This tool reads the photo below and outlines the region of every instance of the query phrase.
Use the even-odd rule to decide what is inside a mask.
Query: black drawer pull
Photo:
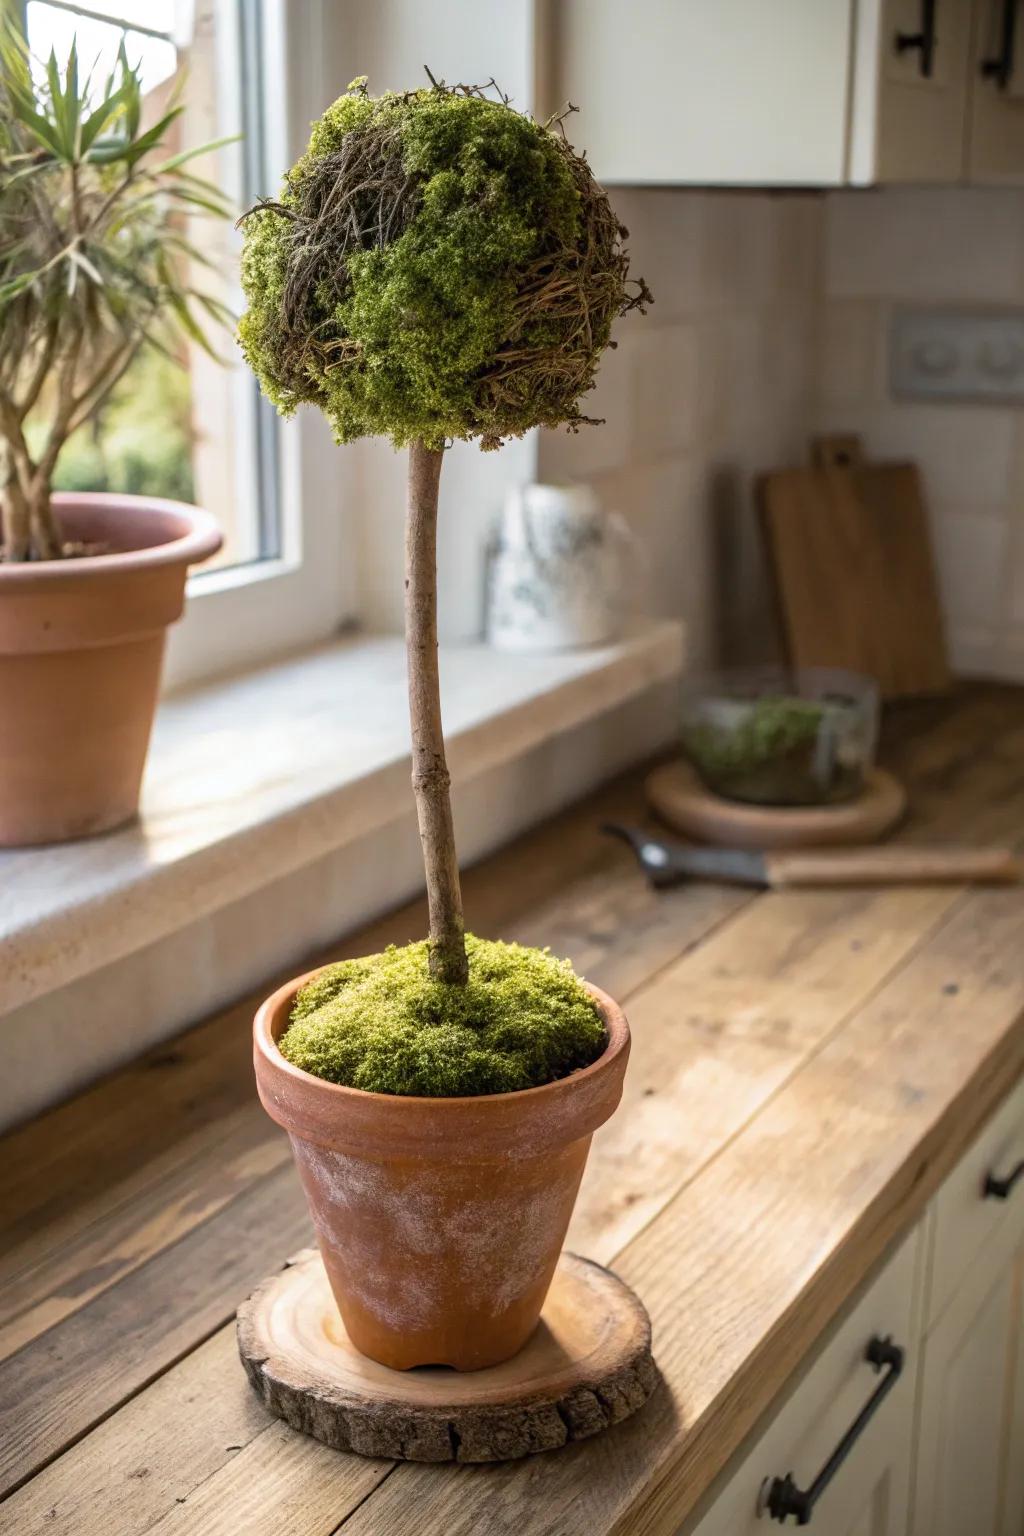
[[[864,1358],[877,1372],[885,1368],[886,1374],[809,1487],[804,1491],[796,1485],[790,1472],[782,1478],[773,1478],[762,1496],[761,1511],[766,1511],[773,1520],[783,1524],[792,1515],[797,1525],[809,1525],[815,1505],[850,1452],[863,1431],[901,1375],[905,1357],[904,1350],[893,1343],[891,1337],[880,1338],[875,1336],[868,1342]]]
[[[1014,1188],[1024,1175],[1024,1158],[1004,1177],[999,1177],[990,1172],[986,1176],[984,1187],[984,1197],[1002,1200],[1008,1199]]]
[[[994,80],[998,89],[1005,91],[1010,85],[1014,72],[1015,50],[1015,37],[1018,0],[1003,0],[1000,33],[1000,52],[995,58],[986,58],[981,64],[981,72],[983,76]]]
[[[933,71],[936,42],[936,0],[921,0],[921,31],[914,33],[897,32],[894,41],[895,49],[898,55],[911,50],[920,50],[920,74],[925,78],[931,78]]]

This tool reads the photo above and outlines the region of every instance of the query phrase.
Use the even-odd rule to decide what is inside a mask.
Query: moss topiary
[[[538,425],[582,424],[578,397],[590,388],[615,317],[651,297],[642,279],[630,285],[622,229],[605,195],[561,133],[469,88],[433,88],[373,99],[359,80],[315,123],[308,151],[290,171],[279,201],[260,204],[246,216],[242,279],[249,306],[239,325],[243,350],[269,398],[286,414],[303,401],[320,405],[341,443],[366,435],[386,435],[399,447],[416,440],[437,451],[450,439],[478,438],[486,449]]]
[[[594,1062],[606,1046],[606,1031],[599,1009],[568,963],[539,950],[466,935],[469,982],[454,985],[430,978],[427,941],[330,966],[298,993],[290,1025],[279,1042],[282,1054],[295,1065],[325,1080],[373,1092],[425,1096],[462,1096],[517,1091],[552,1081]]]
[[[322,410],[340,443],[378,434],[409,450],[405,598],[413,784],[426,878],[430,941],[334,968],[301,997],[280,1048],[295,1064],[330,1080],[377,1091],[434,1096],[515,1091],[570,1073],[599,1054],[605,1038],[600,1015],[570,969],[538,952],[466,938],[441,718],[437,634],[436,540],[442,455],[451,439],[477,439],[486,450],[539,425],[575,429],[585,422],[578,400],[591,386],[616,317],[651,300],[646,283],[629,277],[626,234],[584,160],[566,141],[560,117],[542,125],[476,87],[444,85],[431,79],[431,88],[371,98],[359,80],[314,124],[309,149],[287,175],[279,200],[261,202],[246,214],[242,280],[248,302],[238,339],[266,394],[285,415],[306,402]]]

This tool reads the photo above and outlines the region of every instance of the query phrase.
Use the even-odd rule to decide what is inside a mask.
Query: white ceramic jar
[[[622,518],[606,512],[592,489],[584,485],[531,485],[510,490],[488,564],[487,603],[487,637],[491,646],[504,651],[555,651],[603,643],[613,640],[622,628],[635,566],[635,543]]]

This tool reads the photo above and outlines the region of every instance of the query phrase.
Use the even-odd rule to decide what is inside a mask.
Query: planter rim
[[[151,516],[174,518],[181,524],[181,533],[155,544],[98,555],[81,556],[72,560],[52,560],[0,565],[0,582],[43,589],[53,584],[99,580],[122,573],[171,565],[191,565],[207,559],[221,547],[223,540],[219,527],[210,513],[191,504],[166,498],[110,492],[56,492],[52,499],[55,510],[76,513],[97,509],[125,513],[132,518],[143,520]]]
[[[386,1139],[401,1138],[394,1150],[407,1153],[437,1135],[433,1128],[439,1118],[463,1122],[457,1129],[491,1152],[521,1125],[524,1118],[549,1121],[542,1138],[554,1144],[591,1132],[611,1114],[618,1102],[630,1044],[629,1026],[619,1005],[607,994],[589,982],[583,983],[600,1008],[609,1040],[600,1056],[586,1067],[542,1085],[504,1093],[437,1097],[378,1093],[326,1081],[285,1060],[277,1045],[276,1036],[283,1032],[297,991],[326,967],[317,967],[277,989],[261,1006],[254,1021],[254,1054],[260,1096],[269,1114],[289,1132],[325,1145],[353,1145],[369,1133],[368,1123],[376,1114],[392,1124]],[[284,1090],[287,1104],[273,1091],[275,1082]],[[311,1106],[308,1113],[296,1109],[303,1099]],[[555,1108],[563,1100],[564,1110]]]

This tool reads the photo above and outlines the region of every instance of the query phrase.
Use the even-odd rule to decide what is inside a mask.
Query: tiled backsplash
[[[539,476],[587,478],[628,517],[649,548],[651,600],[656,613],[688,619],[692,663],[773,654],[775,634],[753,514],[752,480],[763,469],[805,461],[810,434],[824,429],[859,431],[871,456],[917,460],[924,474],[954,665],[964,672],[1024,676],[1024,406],[899,402],[889,396],[886,365],[889,316],[894,305],[1024,306],[1024,196],[1018,191],[919,189],[814,194],[630,189],[613,193],[636,263],[657,296],[650,314],[621,322],[618,349],[606,358],[587,412],[608,418],[600,432],[541,434]]]
[[[904,305],[959,308],[1024,307],[1024,195],[1018,190],[940,189],[831,193],[824,199],[822,282],[815,420],[818,427],[857,429],[873,457],[898,456],[914,459],[923,471],[953,662],[963,672],[1024,678],[1024,407],[993,404],[904,402],[891,398],[888,386],[888,330],[893,308]]]
[[[630,315],[618,326],[618,349],[605,356],[596,390],[583,404],[587,413],[608,420],[600,430],[541,434],[539,478],[586,478],[627,517],[648,548],[650,597],[655,613],[686,617],[691,665],[703,666],[722,653],[756,658],[774,643],[749,492],[753,475],[763,467],[801,460],[805,454],[816,362],[813,295],[819,287],[822,200],[808,195],[632,189],[613,192],[615,207],[629,230],[633,270],[644,274],[656,297],[648,316]]]

